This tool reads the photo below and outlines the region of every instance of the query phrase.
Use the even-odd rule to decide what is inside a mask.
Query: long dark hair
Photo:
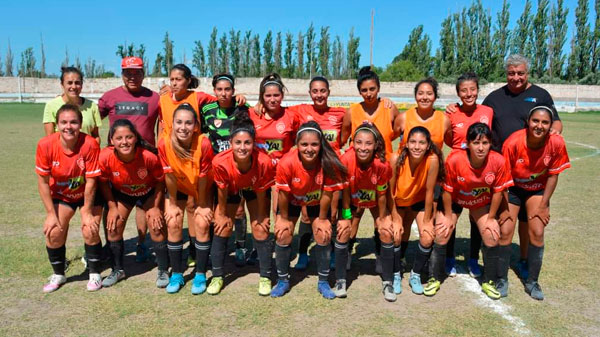
[[[377,85],[378,89],[380,88],[380,81],[378,75],[373,71],[372,71],[370,66],[365,66],[360,69],[358,74],[357,81],[357,87],[360,92],[360,87],[363,82],[367,80],[375,80]]]
[[[278,86],[279,89],[283,96],[286,89],[286,88],[282,81],[281,76],[277,73],[270,73],[265,76],[260,83],[259,92],[259,102],[263,105],[264,105],[264,101],[263,96],[266,90],[266,87],[270,85],[274,85]]]
[[[354,133],[352,138],[355,139],[357,134],[360,132],[369,132],[373,134],[375,139],[376,145],[374,152],[373,161],[377,156],[381,162],[385,164],[386,156],[385,142],[383,137],[375,125],[371,122],[365,121],[356,129]]]
[[[296,138],[296,143],[298,143],[301,137],[301,134],[307,132],[312,132],[318,135],[320,143],[319,157],[325,176],[333,180],[340,181],[344,181],[347,177],[348,170],[341,162],[337,155],[323,135],[322,131],[318,123],[312,120],[302,124],[298,130]]]
[[[183,74],[184,78],[190,80],[190,82],[188,86],[188,89],[194,89],[198,87],[199,85],[199,81],[192,73],[190,68],[184,64],[175,64],[170,70],[171,73],[174,70],[180,70]]]
[[[422,126],[416,126],[411,129],[407,136],[405,145],[400,154],[397,161],[396,168],[396,173],[398,176],[400,168],[404,163],[408,155],[408,142],[411,137],[415,134],[420,133],[424,135],[428,144],[427,151],[424,156],[434,153],[438,158],[439,167],[437,179],[439,181],[445,181],[445,173],[443,153],[441,151],[431,140],[431,135],[428,129]]]
[[[134,134],[137,139],[135,145],[136,149],[139,147],[143,148],[155,154],[159,154],[156,148],[144,140],[137,130],[134,125],[130,120],[126,119],[119,119],[114,122],[110,128],[108,136],[109,140],[111,140],[115,132],[118,127],[126,127]]]

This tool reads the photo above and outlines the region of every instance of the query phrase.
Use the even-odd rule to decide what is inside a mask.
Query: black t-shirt
[[[533,84],[528,89],[518,94],[511,93],[506,85],[492,92],[484,99],[483,104],[492,108],[494,113],[493,118],[492,129],[498,150],[501,150],[504,141],[514,132],[524,128],[526,125],[529,111],[534,107],[543,105],[551,108],[554,112],[553,120],[560,120],[552,98],[548,92],[540,87]]]

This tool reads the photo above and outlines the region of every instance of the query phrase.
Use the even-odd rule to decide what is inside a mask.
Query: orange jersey
[[[467,145],[466,137],[468,128],[473,124],[479,122],[486,124],[492,129],[493,112],[492,108],[484,105],[478,104],[473,112],[466,112],[462,110],[462,106],[458,106],[456,111],[453,113],[446,113],[451,122],[452,136],[452,140],[451,144],[446,144],[453,149],[466,149]]]
[[[394,137],[393,124],[393,119],[392,110],[384,107],[384,103],[380,101],[377,109],[373,115],[367,114],[363,108],[361,103],[357,103],[350,105],[351,123],[351,134],[353,135],[356,130],[363,122],[367,121],[375,125],[385,141],[386,158],[389,160],[393,152],[392,141]]]
[[[160,139],[158,144],[159,156],[165,174],[170,173],[176,177],[177,181],[177,190],[186,194],[197,198],[197,179],[209,175],[211,166],[211,162],[213,158],[213,153],[211,144],[207,137],[203,135],[194,135],[194,139],[190,150],[192,155],[192,160],[179,158],[173,151],[170,137],[164,137]]]
[[[415,106],[405,112],[404,136],[402,138],[400,145],[400,149],[403,148],[406,143],[408,135],[411,129],[417,126],[425,127],[430,132],[432,141],[441,151],[442,149],[444,140],[445,116],[444,112],[440,111],[434,111],[433,115],[425,121],[418,115]]]
[[[529,191],[538,191],[544,189],[549,175],[556,175],[560,173],[571,166],[563,138],[559,135],[549,135],[543,147],[534,150],[527,147],[527,129],[523,129],[513,133],[504,143],[503,148],[503,153],[510,167],[512,177],[516,186]]]
[[[285,108],[282,114],[277,119],[270,119],[266,118],[266,114],[258,115],[251,107],[248,113],[254,124],[256,130],[255,145],[259,148],[267,152],[271,158],[277,161],[294,146],[295,138],[299,125],[295,113]]]
[[[90,178],[100,176],[101,172],[98,162],[98,158],[100,150],[98,144],[94,138],[83,133],[79,133],[79,138],[76,146],[73,152],[63,149],[60,139],[60,133],[55,133],[41,139],[38,143],[36,152],[35,167],[35,172],[41,176],[49,176],[49,185],[52,198],[61,200],[69,203],[83,201],[84,195],[86,178]]]
[[[367,208],[377,207],[376,195],[381,195],[386,193],[388,187],[388,183],[392,174],[391,168],[388,162],[382,163],[380,159],[375,158],[372,163],[367,169],[363,170],[357,162],[354,148],[350,148],[341,156],[341,161],[348,170],[348,182],[351,194],[351,200],[354,207]]]
[[[102,173],[100,177],[101,181],[109,181],[114,189],[126,195],[137,197],[146,195],[150,190],[156,186],[157,182],[164,180],[164,175],[162,167],[157,155],[141,147],[137,147],[134,159],[130,162],[124,162],[119,159],[112,145],[101,150],[99,158],[99,163]]]
[[[426,185],[432,159],[433,160],[437,160],[433,155],[427,155],[418,165],[414,171],[411,170],[408,155],[405,159],[404,162],[397,170],[395,191],[392,191],[395,202],[397,206],[402,207],[410,206],[414,204],[425,200],[426,194]]]
[[[506,161],[502,155],[494,151],[490,151],[484,165],[479,168],[473,168],[470,163],[468,154],[466,150],[456,150],[451,152],[446,161],[446,179],[443,188],[448,192],[452,194],[452,200],[460,206],[470,209],[475,209],[489,204],[494,193],[500,192],[513,185],[509,167]]]
[[[203,92],[189,91],[187,96],[183,99],[178,101],[174,100],[172,94],[168,93],[160,96],[159,105],[159,119],[162,123],[163,131],[159,137],[166,136],[170,136],[173,124],[173,114],[178,106],[184,103],[188,103],[193,107],[197,114],[198,122],[202,121],[200,114],[200,108],[205,104],[216,101],[216,98]]]
[[[275,168],[270,157],[262,151],[257,149],[253,150],[252,155],[252,165],[249,172],[241,173],[238,169],[234,159],[232,149],[228,149],[216,155],[212,161],[214,180],[217,186],[222,189],[227,189],[230,195],[238,194],[242,190],[251,190],[257,192],[262,192],[268,190],[274,184]]]
[[[320,200],[322,195],[322,191],[334,191],[341,190],[345,187],[346,182],[333,180],[325,176],[320,165],[314,169],[310,170],[306,170],[303,166],[299,158],[297,149],[293,149],[283,156],[277,166],[276,173],[276,187],[280,190],[288,192],[291,196],[290,203],[297,206],[305,206],[319,205]]]
[[[298,120],[298,124],[300,125],[308,121],[313,120],[319,124],[323,132],[323,136],[327,139],[336,153],[339,153],[341,140],[341,131],[343,122],[343,118],[345,114],[345,108],[330,107],[325,111],[317,111],[313,104],[301,104],[286,108],[288,109],[296,114]]]

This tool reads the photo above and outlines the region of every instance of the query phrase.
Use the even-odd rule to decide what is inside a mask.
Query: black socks
[[[489,247],[485,245],[483,247],[484,273],[483,282],[493,281],[496,282],[496,278],[497,274],[499,257],[500,246]]]
[[[317,244],[315,248],[316,256],[317,268],[319,281],[327,281],[328,279],[330,269],[329,268],[330,256],[331,246],[332,245],[328,244],[324,246]]]
[[[84,244],[86,256],[87,256],[89,273],[100,273],[101,258],[102,252],[102,246],[101,242],[94,245],[90,245]]]
[[[291,246],[289,245],[282,246],[276,243],[275,248],[275,252],[276,256],[275,258],[276,262],[276,266],[278,277],[278,279],[287,281],[289,278],[289,267],[291,250]]]
[[[206,273],[207,269],[208,260],[211,248],[211,241],[201,242],[196,239],[194,244],[196,253],[196,259],[195,257],[196,265],[196,273]]]
[[[224,273],[224,261],[227,249],[227,245],[228,237],[222,237],[215,235],[213,239],[211,248],[210,253],[212,265],[212,273],[214,277],[222,277]]]
[[[497,277],[500,279],[508,280],[508,270],[510,266],[510,259],[512,251],[510,243],[509,245],[501,245],[499,249],[500,249],[499,253],[498,266]]]
[[[168,241],[165,240],[161,241],[153,241],[154,251],[156,255],[157,261],[157,266],[158,270],[166,272],[168,268],[169,262],[169,258],[167,248],[167,242]]]
[[[528,249],[528,257],[527,259],[529,271],[529,275],[527,281],[528,284],[533,281],[537,283],[541,269],[543,260],[544,246],[538,247],[533,245],[529,242]]]
[[[65,273],[66,250],[65,245],[58,248],[50,248],[46,246],[49,260],[53,269],[54,274],[60,275],[64,275]]]
[[[254,238],[253,241],[253,245],[257,252],[259,263],[260,278],[261,277],[271,278],[270,277],[272,265],[272,253],[271,242],[268,238],[264,240],[258,240]]]
[[[236,249],[241,248],[245,248],[245,244],[247,228],[247,221],[245,213],[243,218],[235,218],[234,221],[235,243],[235,245]]]
[[[124,269],[123,265],[124,251],[124,240],[122,239],[118,241],[109,241],[109,245],[112,256],[113,264],[113,270],[122,270]]]
[[[184,269],[182,261],[183,241],[181,240],[176,242],[168,241],[167,245],[170,263],[173,273],[183,273]]]
[[[432,247],[423,247],[419,241],[418,246],[413,267],[413,272],[423,275],[425,266],[428,261],[432,251]]]
[[[388,281],[391,282],[393,281],[394,263],[394,247],[393,243],[381,243],[380,248],[380,255],[382,271],[381,277],[384,282]]]
[[[430,267],[430,273],[435,279],[439,281],[443,280],[445,273],[445,259],[446,255],[447,245],[437,244],[439,243],[434,243],[433,249],[431,254]]]
[[[335,265],[336,271],[335,269],[336,280],[346,280],[346,267],[348,259],[348,243],[341,243],[336,240],[334,242]]]

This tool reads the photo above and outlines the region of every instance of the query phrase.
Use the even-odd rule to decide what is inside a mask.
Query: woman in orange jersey
[[[198,114],[197,119],[202,122],[200,114],[201,109],[205,104],[217,101],[217,98],[204,92],[192,90],[198,87],[199,79],[192,75],[190,68],[183,64],[176,64],[171,68],[169,76],[170,82],[170,90],[161,96],[159,102],[159,129],[163,131],[159,133],[159,137],[170,137],[174,112],[178,106],[184,103],[190,104]],[[189,237],[190,242],[189,247],[188,265],[192,268],[195,264],[195,230],[192,224],[194,204],[190,197],[186,211],[188,217]],[[236,101],[241,105],[245,104],[245,97],[240,95],[236,97]]]
[[[478,93],[479,87],[477,74],[471,72],[463,74],[457,79],[456,86],[456,90],[462,104],[456,106],[456,110],[452,112],[446,111],[446,114],[450,120],[451,128],[449,135],[445,140],[446,145],[450,146],[454,152],[454,150],[466,149],[467,142],[466,137],[468,127],[476,122],[480,122],[492,127],[493,113],[492,108],[477,103]],[[479,250],[481,246],[481,237],[476,223],[470,218],[470,252],[469,259],[467,264],[469,272],[472,277],[477,277],[481,276],[481,271],[478,264]],[[447,247],[446,272],[449,276],[456,276],[454,247],[456,231],[453,231]]]
[[[167,223],[168,235],[168,242],[167,246],[172,273],[166,289],[168,293],[177,293],[184,284],[183,274],[184,268],[181,261],[183,244],[183,215],[190,196],[194,201],[192,222],[197,234],[194,245],[197,251],[196,258],[196,271],[192,286],[192,294],[202,294],[206,289],[206,268],[210,247],[209,229],[212,218],[212,204],[210,194],[210,180],[208,176],[213,155],[212,148],[209,139],[200,133],[200,124],[197,118],[197,113],[191,105],[185,103],[177,107],[173,115],[173,127],[170,137],[162,137],[159,141],[159,157],[163,166],[168,196],[165,203],[165,219]]]
[[[529,269],[528,277],[525,281],[525,290],[534,299],[543,300],[543,292],[538,283],[538,279],[542,264],[544,248],[544,231],[550,220],[549,202],[557,185],[559,174],[570,167],[570,163],[564,140],[560,135],[550,133],[550,129],[553,122],[553,110],[545,106],[540,106],[530,110],[526,128],[514,133],[503,144],[503,153],[510,167],[515,186],[509,188],[509,204],[510,220],[501,228],[500,249],[500,256],[498,289],[503,297],[508,295],[507,275],[510,262],[510,246],[514,232],[515,222],[520,208],[524,207],[527,212],[529,239],[528,254],[527,258]]]
[[[157,150],[145,141],[138,133],[131,121],[124,119],[119,119],[114,122],[109,131],[109,137],[111,145],[102,150],[99,157],[99,164],[102,171],[100,178],[100,190],[108,207],[107,223],[106,227],[109,246],[112,254],[112,272],[102,282],[102,287],[110,287],[126,277],[123,264],[124,252],[124,246],[123,235],[128,218],[133,208],[137,206],[144,210],[147,220],[150,226],[150,232],[158,262],[158,274],[156,282],[158,287],[163,288],[168,284],[168,256],[166,242],[166,228],[163,223],[162,210],[164,199],[164,173],[157,155]]]
[[[393,290],[394,238],[394,231],[388,211],[387,201],[388,183],[392,174],[390,166],[385,157],[385,143],[382,136],[373,124],[366,122],[358,127],[353,135],[353,147],[349,148],[341,157],[342,164],[348,169],[348,184],[343,191],[341,220],[351,220],[351,228],[346,228],[347,221],[339,221],[337,227],[337,236],[335,242],[336,284],[334,291],[337,297],[346,297],[346,272],[347,262],[350,257],[348,253],[348,240],[355,240],[359,224],[365,209],[369,209],[375,221],[374,225],[382,242],[379,253],[382,263],[383,294],[386,300],[391,302],[396,300],[396,295]]]
[[[470,216],[476,222],[482,237],[484,266],[482,290],[490,299],[499,299],[500,295],[495,285],[498,268],[500,231],[508,215],[506,210],[498,220],[499,209],[504,197],[503,191],[514,184],[506,161],[501,154],[494,151],[490,151],[492,136],[491,130],[486,124],[477,122],[468,128],[466,137],[467,143],[467,149],[450,152],[446,162],[446,176],[442,198],[444,203],[439,205],[435,228],[436,234],[434,250],[430,264],[433,274],[424,290],[426,294],[434,295],[440,289],[440,283],[444,275],[444,261],[447,242],[457,223],[460,207],[469,209]]]
[[[87,285],[88,292],[101,289],[100,265],[101,249],[101,242],[99,234],[99,227],[101,208],[94,205],[94,197],[96,189],[96,179],[101,173],[98,164],[99,146],[93,137],[80,132],[83,118],[77,105],[65,104],[56,112],[56,123],[58,131],[41,139],[37,144],[35,169],[38,176],[38,190],[47,214],[43,227],[48,255],[53,271],[48,283],[44,285],[43,291],[47,293],[55,291],[66,282],[65,272],[66,254],[65,246],[67,237],[69,223],[74,215],[77,208],[81,208],[82,232],[85,244],[85,251],[88,258],[89,281]]]
[[[290,289],[289,280],[289,266],[291,250],[291,244],[296,221],[300,215],[302,206],[306,206],[306,210],[311,221],[315,240],[317,244],[315,248],[318,274],[318,290],[326,299],[334,299],[335,295],[328,283],[330,246],[332,231],[329,215],[331,199],[334,191],[342,190],[346,182],[347,171],[325,138],[318,124],[314,121],[310,121],[301,125],[296,136],[297,149],[293,149],[282,158],[277,167],[276,184],[279,195],[278,201],[279,213],[275,226],[276,247],[275,247],[278,282],[271,292],[271,297],[281,297]],[[350,224],[340,225],[348,229]]]
[[[218,154],[212,161],[215,182],[218,188],[218,201],[215,213],[214,233],[211,251],[212,271],[213,277],[207,291],[211,296],[219,293],[223,286],[223,268],[227,247],[228,238],[232,235],[233,221],[242,198],[246,201],[249,210],[251,227],[259,262],[260,276],[258,292],[263,296],[268,296],[271,291],[270,273],[272,264],[271,259],[272,250],[268,239],[270,231],[269,215],[270,203],[270,188],[274,183],[275,169],[271,159],[267,154],[255,147],[254,139],[255,135],[254,125],[248,116],[248,111],[246,107],[237,107],[231,130],[231,148]]]
[[[391,159],[392,170],[393,174],[390,180],[390,189],[394,199],[387,202],[392,212],[392,218],[395,228],[402,225],[404,230],[394,229],[394,293],[401,293],[401,262],[407,249],[411,231],[412,222],[416,219],[419,232],[419,240],[417,252],[409,280],[413,293],[420,294],[424,292],[420,276],[428,274],[425,267],[430,257],[435,236],[434,227],[434,189],[437,181],[442,181],[444,176],[443,155],[437,146],[433,143],[430,133],[425,127],[416,126],[408,133],[406,143],[400,152],[393,155]]]

